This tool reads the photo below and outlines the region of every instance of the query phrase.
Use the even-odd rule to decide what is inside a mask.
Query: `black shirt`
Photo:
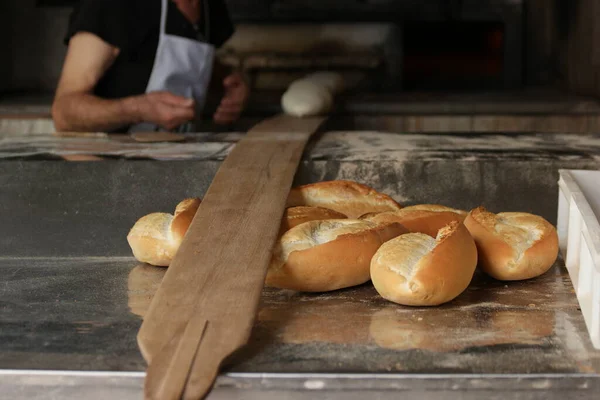
[[[160,28],[161,0],[81,0],[72,13],[65,42],[67,43],[74,34],[84,31],[94,34],[109,44],[119,48],[120,52],[116,60],[97,84],[94,93],[101,98],[120,98],[145,93],[152,69],[157,48]],[[201,12],[201,22],[197,28],[187,20],[172,1],[168,0],[167,33],[197,40],[199,32],[210,43],[217,47],[221,46],[233,33],[233,26],[224,0],[205,0]],[[209,29],[204,25],[205,17],[209,20]],[[208,8],[208,15],[204,14]]]

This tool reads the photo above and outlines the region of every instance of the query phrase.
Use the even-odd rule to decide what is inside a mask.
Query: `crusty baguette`
[[[398,304],[416,306],[434,306],[450,301],[462,293],[468,286],[473,276],[477,262],[477,252],[475,244],[466,227],[461,223],[454,221],[447,226],[441,229],[435,239],[423,233],[411,233],[402,235],[383,244],[376,253],[371,262],[371,278],[376,289],[382,297]]]
[[[287,207],[300,206],[315,206],[327,208],[344,214],[353,219],[357,218],[366,213],[398,210],[402,207],[389,196],[378,192],[367,186],[353,181],[336,180],[338,181],[328,181],[300,186],[293,188],[290,192],[287,203]]]
[[[528,213],[516,212],[508,212],[496,214],[489,212],[482,206],[471,211],[465,220],[465,224],[476,242],[479,254],[479,266],[489,275],[500,280],[522,280],[536,277],[546,272],[554,263],[558,255],[558,236],[555,228],[542,217]]]
[[[309,292],[324,292],[362,284],[369,280],[369,265],[372,257],[380,246],[388,240],[407,231],[400,224],[378,225],[370,222],[351,219],[311,221],[299,225],[289,230],[281,237],[276,245],[266,279],[266,286]]]
[[[417,233],[423,233],[435,238],[439,230],[443,227],[454,221],[462,223],[468,212],[447,207],[440,205],[425,204],[421,205],[409,206],[396,211],[391,211],[379,213],[368,213],[359,218],[377,223],[382,223],[386,224],[394,222],[398,222],[407,228],[410,232]]]

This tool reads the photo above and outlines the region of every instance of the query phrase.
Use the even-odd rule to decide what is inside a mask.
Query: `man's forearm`
[[[138,103],[136,97],[130,97],[111,100],[103,99],[93,95],[84,93],[63,94],[56,98],[52,108],[52,114],[57,132],[58,131],[99,132],[110,131],[132,124],[140,122]]]

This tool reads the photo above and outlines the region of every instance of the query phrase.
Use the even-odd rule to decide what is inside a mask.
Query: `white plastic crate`
[[[557,228],[559,237],[559,246],[565,260],[566,266],[571,279],[593,344],[596,349],[600,349],[600,225],[598,219],[600,215],[600,171],[566,170],[560,170],[559,191],[558,220]]]

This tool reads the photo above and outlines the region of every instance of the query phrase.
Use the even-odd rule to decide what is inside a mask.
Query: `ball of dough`
[[[282,107],[285,113],[294,116],[300,117],[320,115],[324,114],[330,111],[333,103],[333,97],[330,91],[325,87],[314,82],[306,80],[300,80],[293,83],[284,94],[281,100]]]

